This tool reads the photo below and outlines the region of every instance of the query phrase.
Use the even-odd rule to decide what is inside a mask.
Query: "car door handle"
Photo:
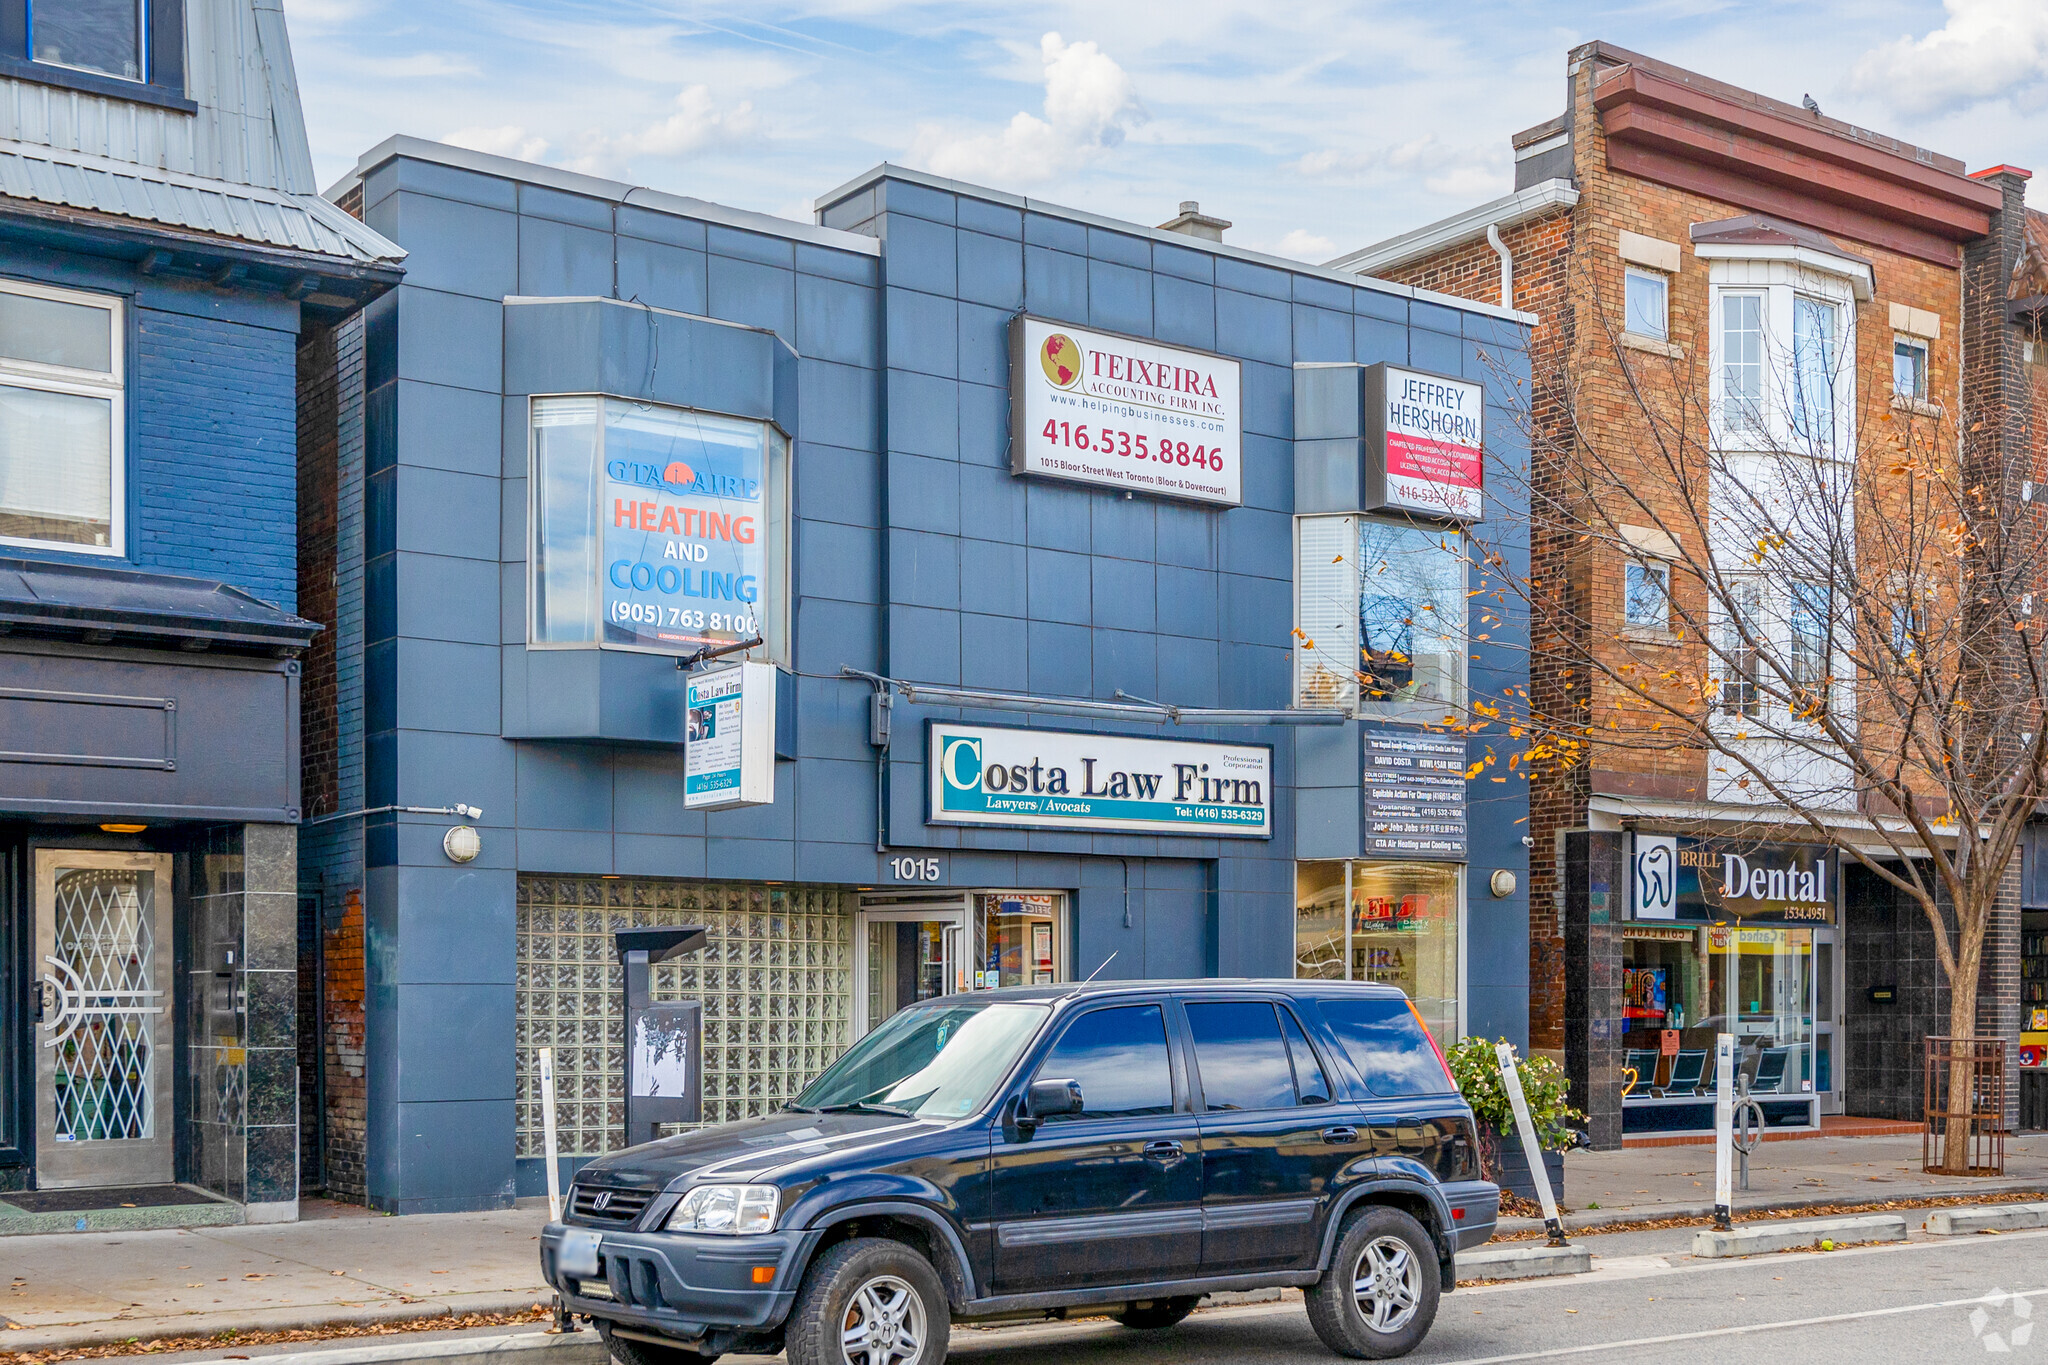
[[[1359,1140],[1359,1131],[1355,1127],[1344,1125],[1323,1129],[1321,1136],[1326,1144],[1338,1145],[1354,1143]]]
[[[1160,1140],[1147,1143],[1142,1150],[1144,1156],[1149,1159],[1159,1160],[1168,1164],[1179,1161],[1184,1155],[1182,1144],[1174,1140]]]

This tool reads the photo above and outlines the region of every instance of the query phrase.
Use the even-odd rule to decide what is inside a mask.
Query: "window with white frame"
[[[1921,338],[1899,335],[1894,340],[1893,392],[1896,397],[1917,402],[1926,400],[1928,391],[1928,342]]]
[[[1670,620],[1670,565],[1660,561],[1630,562],[1625,565],[1625,621],[1629,627],[1655,631],[1668,631]]]
[[[1762,429],[1765,398],[1765,295],[1758,292],[1724,292],[1719,299],[1719,330],[1722,420],[1727,429],[1738,433]]]
[[[124,552],[123,303],[115,297],[0,280],[0,543],[115,556]]]
[[[1830,676],[1833,635],[1832,624],[1832,596],[1828,583],[1812,581],[1794,581],[1788,587],[1787,620],[1788,664],[1792,684],[1803,692],[1824,697]]]
[[[1792,429],[1806,448],[1819,452],[1833,450],[1837,399],[1836,359],[1841,353],[1838,340],[1840,309],[1834,302],[1798,294],[1793,301]]]
[[[1461,531],[1400,520],[1350,516],[1313,516],[1297,518],[1296,643],[1295,691],[1297,705],[1395,719],[1433,720],[1464,706],[1469,639],[1465,540]]]
[[[1669,281],[1665,274],[1630,267],[1625,274],[1625,331],[1636,335],[1661,341],[1668,340],[1669,327],[1668,314]]]
[[[1722,637],[1717,664],[1722,712],[1730,716],[1755,717],[1759,712],[1759,645],[1763,639],[1762,586],[1752,580],[1730,584],[1728,609],[1721,623]]]

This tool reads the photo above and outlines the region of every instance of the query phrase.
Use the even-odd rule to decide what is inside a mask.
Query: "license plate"
[[[587,1277],[597,1275],[599,1267],[599,1257],[602,1235],[596,1232],[568,1228],[563,1234],[557,1253],[557,1266],[560,1274],[572,1277]]]

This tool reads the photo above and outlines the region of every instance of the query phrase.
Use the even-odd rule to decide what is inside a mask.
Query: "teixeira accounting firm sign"
[[[1629,870],[1631,919],[1708,923],[1831,923],[1834,918],[1837,855],[1823,845],[1707,839],[1641,832],[1634,834]]]
[[[1370,510],[1405,511],[1447,520],[1477,521],[1484,515],[1484,387],[1478,383],[1381,363],[1368,368],[1365,377],[1366,469]]]
[[[1242,502],[1241,368],[1237,360],[1020,314],[1011,323],[1012,472],[1234,507]]]
[[[928,815],[929,823],[1219,837],[1271,837],[1271,746],[1191,741],[936,722],[927,725]]]

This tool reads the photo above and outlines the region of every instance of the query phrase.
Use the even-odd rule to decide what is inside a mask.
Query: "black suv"
[[[1492,1236],[1499,1190],[1479,1177],[1475,1124],[1418,1014],[1395,988],[1323,982],[1210,980],[1012,988],[939,998],[903,1009],[869,1033],[778,1114],[669,1138],[594,1160],[574,1178],[567,1220],[544,1229],[541,1267],[571,1313],[592,1319],[622,1365],[700,1365],[725,1352],[787,1352],[790,1365],[941,1365],[951,1325],[1108,1312],[1132,1328],[1171,1327],[1210,1292],[1300,1285],[1318,1337],[1346,1357],[1397,1357],[1421,1342],[1454,1278],[1454,1254]]]

